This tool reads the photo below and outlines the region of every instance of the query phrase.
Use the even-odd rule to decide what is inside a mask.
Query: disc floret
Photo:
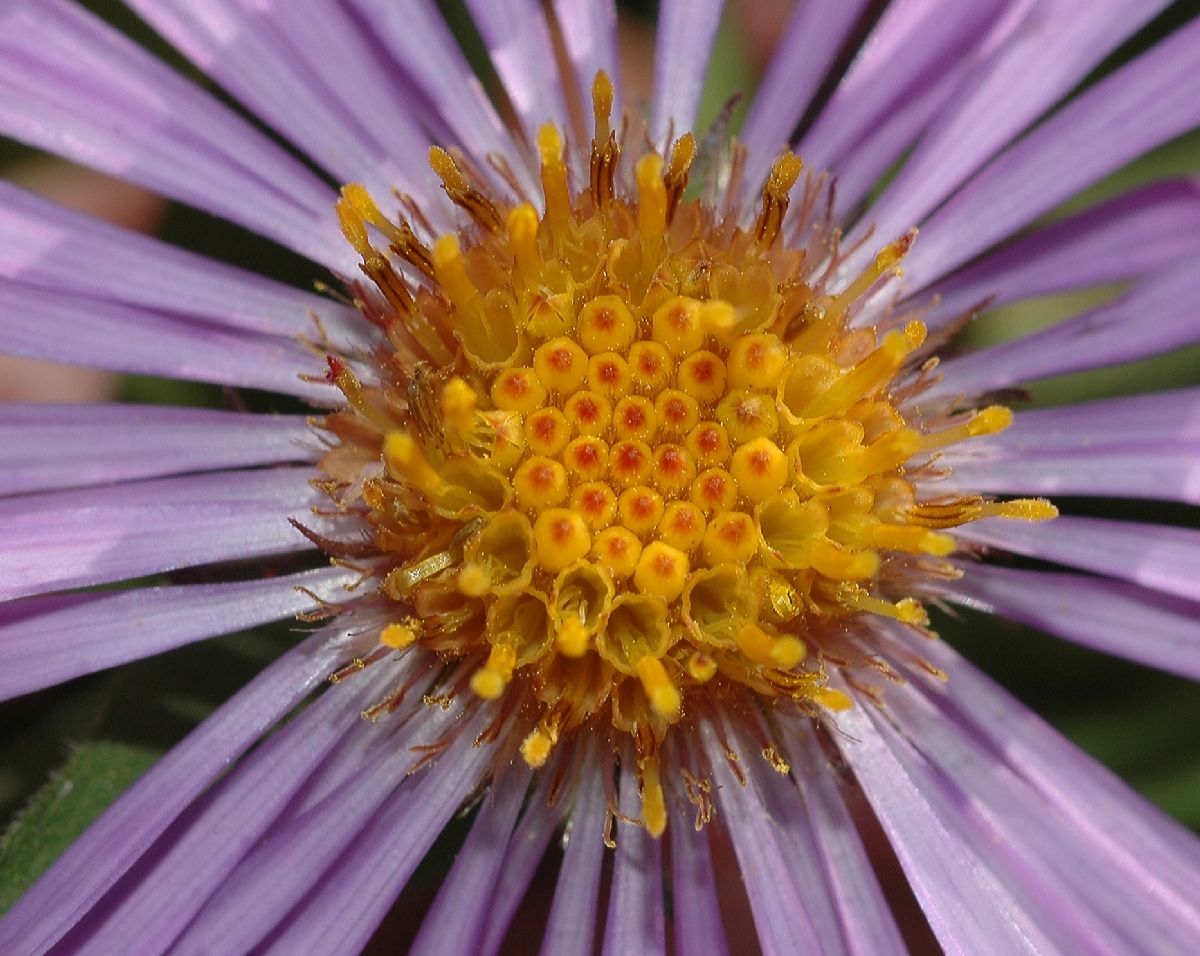
[[[782,238],[791,191],[802,169],[790,152],[775,163],[750,226],[685,195],[696,143],[686,134],[663,156],[651,151],[633,164],[631,182],[621,179],[621,147],[610,123],[611,88],[602,74],[594,86],[595,129],[586,188],[572,189],[561,133],[549,126],[538,135],[543,208],[497,200],[446,151],[433,149],[430,162],[470,224],[426,248],[406,223],[391,223],[357,185],[345,188],[338,215],[385,304],[363,307],[388,335],[392,351],[382,356],[380,385],[367,388],[344,369],[336,380],[352,404],[326,423],[342,439],[331,472],[348,456],[381,463],[354,483],[387,566],[381,590],[397,609],[380,642],[395,650],[421,644],[448,659],[469,661],[471,690],[482,699],[510,698],[530,727],[520,752],[529,765],[542,766],[565,736],[582,728],[631,737],[642,772],[646,825],[660,833],[665,820],[657,752],[671,726],[717,701],[746,697],[769,707],[785,701],[811,713],[849,703],[826,685],[827,644],[847,620],[876,614],[921,627],[925,611],[896,584],[946,557],[956,545],[943,529],[987,515],[1052,517],[1046,502],[988,503],[975,499],[925,501],[914,477],[940,447],[1005,427],[1008,411],[996,407],[932,429],[910,423],[904,404],[913,357],[924,344],[925,328],[916,318],[883,329],[850,323],[862,299],[895,273],[913,236],[886,245],[863,275],[835,293],[814,278],[816,264]],[[390,257],[372,246],[368,225],[387,238]]]

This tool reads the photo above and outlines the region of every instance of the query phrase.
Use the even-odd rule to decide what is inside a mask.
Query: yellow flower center
[[[669,728],[692,708],[736,693],[792,702],[811,713],[848,706],[848,698],[826,686],[827,635],[852,615],[882,615],[920,627],[925,611],[896,585],[956,547],[942,529],[988,515],[1050,518],[1048,503],[922,498],[913,477],[940,447],[1007,426],[1009,411],[993,407],[927,431],[908,424],[903,407],[920,380],[906,370],[926,337],[921,321],[890,319],[891,328],[852,326],[850,319],[864,295],[895,274],[912,236],[885,246],[865,273],[835,293],[813,277],[822,265],[783,241],[784,216],[802,164],[790,153],[776,161],[753,224],[685,195],[696,145],[690,133],[677,140],[665,159],[652,151],[636,162],[630,184],[621,187],[619,140],[610,126],[611,85],[601,73],[594,86],[595,126],[586,188],[572,189],[561,134],[549,125],[538,136],[544,209],[497,201],[444,150],[431,150],[431,164],[471,224],[426,248],[408,225],[389,221],[360,186],[347,186],[337,212],[383,301],[363,309],[387,333],[393,352],[380,358],[381,384],[365,387],[339,362],[330,371],[351,404],[326,422],[342,441],[325,466],[359,494],[389,569],[381,587],[397,612],[379,640],[390,651],[420,643],[446,658],[471,662],[470,689],[483,699],[511,696],[530,726],[521,755],[541,767],[563,736],[589,726],[631,735],[642,772],[647,828],[661,834],[665,819],[656,753]],[[368,225],[388,239],[391,259],[372,246]]]

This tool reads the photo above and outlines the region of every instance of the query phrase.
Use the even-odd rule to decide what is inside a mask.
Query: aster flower
[[[1042,494],[1197,501],[1193,389],[1014,414],[1002,402],[1025,382],[1156,354],[1196,340],[1200,200],[1191,182],[1159,182],[1044,226],[1038,219],[1099,178],[1200,122],[1197,21],[1059,104],[1164,2],[799,3],[739,132],[691,133],[722,4],[664,0],[658,26],[653,101],[646,116],[618,87],[612,7],[582,0],[467,2],[502,87],[487,100],[430,2],[128,2],[136,13],[312,164],[66,0],[0,5],[0,131],[208,211],[281,244],[340,276],[342,288],[312,295],[105,225],[5,185],[0,191],[0,347],[17,355],[278,392],[312,404],[310,417],[154,407],[13,405],[2,409],[5,572],[0,577],[0,693],[10,697],[219,634],[300,614],[317,625],[128,790],[0,922],[2,952],[356,952],[369,940],[448,820],[477,806],[464,844],[416,934],[415,952],[496,953],[552,841],[565,845],[540,946],[545,953],[741,952],[721,916],[747,906],[763,952],[892,953],[906,948],[861,832],[878,825],[942,948],[953,953],[1191,952],[1200,933],[1200,845],[935,639],[924,606],[949,602],[996,612],[1088,646],[1190,677],[1200,676],[1196,531],[1062,515]],[[979,352],[949,350],[965,320],[995,304],[1115,282],[1121,294],[1043,330]],[[95,587],[171,570],[305,552],[328,555],[297,574],[116,591]],[[1026,555],[1066,570],[1020,570],[987,560]]]

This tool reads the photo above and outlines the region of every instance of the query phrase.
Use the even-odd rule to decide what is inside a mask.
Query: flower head
[[[1,345],[22,354],[282,391],[319,408],[312,418],[161,409],[16,407],[7,414],[41,455],[11,462],[0,506],[29,562],[4,574],[0,689],[9,696],[217,633],[298,614],[323,624],[222,708],[125,795],[0,923],[4,951],[355,951],[367,942],[448,820],[478,803],[464,847],[415,934],[417,952],[497,952],[554,834],[567,834],[542,951],[661,951],[669,893],[677,951],[738,948],[721,915],[748,909],[763,952],[901,952],[906,947],[862,832],[880,828],[940,945],[953,952],[1075,952],[1108,949],[1183,952],[1200,931],[1198,845],[1130,796],[935,639],[925,605],[950,601],[1007,614],[1083,643],[1195,677],[1198,589],[1171,568],[1200,554],[1191,531],[1063,516],[1042,494],[1194,498],[1189,462],[1170,455],[1191,391],[1067,410],[1013,411],[1018,383],[1158,352],[1195,340],[1196,193],[1177,183],[1144,190],[993,247],[1107,171],[1200,121],[1192,23],[1026,131],[1156,5],[894,3],[875,21],[866,4],[799,4],[737,139],[689,131],[721,4],[663,2],[652,113],[622,112],[610,7],[572,1],[469,4],[516,120],[510,129],[478,92],[432,7],[311,3],[303,18],[269,6],[132,3],[153,26],[340,183],[338,194],[257,131],[68,2],[0,11],[0,127],[229,218],[332,268],[343,288],[312,297],[108,228],[5,187],[0,261]],[[1037,334],[962,356],[947,349],[964,323],[994,303],[1113,281],[1131,283],[1122,296]],[[76,590],[181,567],[316,549],[330,560],[308,571],[256,580],[113,592]],[[1094,575],[988,568],[989,555],[1028,554]],[[827,81],[832,92],[793,149],[783,147]],[[912,152],[875,199],[868,193],[908,147]],[[830,70],[869,35],[841,81]],[[1136,441],[1111,438],[1122,421],[1145,431]],[[732,851],[741,886],[716,862]]]

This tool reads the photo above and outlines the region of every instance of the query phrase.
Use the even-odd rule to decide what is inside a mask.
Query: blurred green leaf
[[[56,771],[25,808],[11,823],[0,841],[0,912],[7,910],[37,878],[87,827],[106,808],[162,754],[158,749],[118,741],[92,740],[76,747],[63,767]]]

